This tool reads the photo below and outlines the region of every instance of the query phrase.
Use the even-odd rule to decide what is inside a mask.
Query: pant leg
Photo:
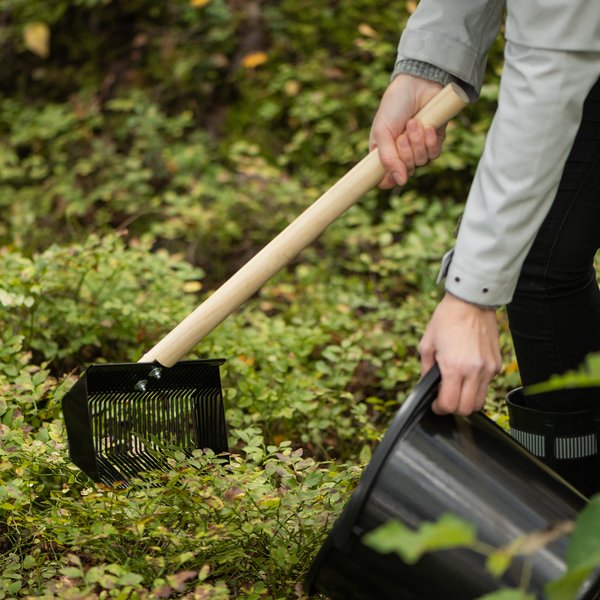
[[[588,353],[600,351],[600,296],[593,264],[596,252],[600,246],[600,78],[590,92],[585,102],[581,124],[563,172],[554,203],[542,226],[524,263],[513,300],[508,307],[509,322],[523,384],[527,385],[548,379],[551,375],[578,367]],[[582,406],[577,394],[564,394],[561,406],[552,407],[559,410],[574,410]],[[594,402],[600,405],[600,390],[597,398],[584,403]]]

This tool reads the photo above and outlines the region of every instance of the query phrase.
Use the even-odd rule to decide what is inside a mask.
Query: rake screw
[[[158,380],[161,379],[162,371],[162,367],[155,367],[149,372],[149,376],[153,378]]]
[[[136,384],[134,389],[137,391],[146,392],[147,388],[147,380],[141,380],[136,383]]]

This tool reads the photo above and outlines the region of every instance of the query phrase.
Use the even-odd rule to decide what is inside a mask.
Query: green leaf
[[[535,600],[535,594],[529,594],[524,591],[520,589],[514,588],[504,588],[480,597],[476,600]]]
[[[142,575],[135,573],[131,572],[127,572],[119,577],[118,584],[124,586],[136,586],[142,583],[144,578]]]
[[[323,473],[319,471],[312,471],[304,478],[302,482],[305,487],[310,488],[315,486],[319,484],[323,479]]]
[[[569,388],[590,387],[596,387],[600,386],[600,353],[595,353],[587,355],[584,364],[577,369],[568,371],[562,374],[551,376],[549,380],[531,386],[527,386],[524,390],[525,395],[542,393]]]
[[[572,600],[577,597],[578,592],[582,584],[593,571],[593,567],[580,567],[575,569],[569,569],[565,575],[558,579],[549,583],[545,589],[547,600]]]
[[[371,450],[370,446],[366,445],[364,445],[359,454],[359,460],[362,464],[366,464],[370,462],[372,453],[371,454]]]
[[[72,566],[68,566],[60,569],[60,572],[67,577],[74,578],[78,578],[83,577],[83,572],[81,568]]]
[[[568,569],[567,573],[557,580],[550,583],[546,588],[548,600],[571,600],[576,597],[582,584],[600,564],[600,494],[591,499],[576,519],[575,528],[572,534],[566,558]]]
[[[567,563],[569,570],[577,569],[581,567],[593,567],[600,566],[600,495],[593,497],[577,517],[567,553]]]
[[[486,567],[489,573],[497,578],[502,576],[504,572],[508,569],[513,558],[514,554],[507,549],[503,548],[490,554],[486,560]]]
[[[366,545],[381,553],[395,552],[406,562],[410,564],[414,563],[425,553],[429,551],[462,547],[472,547],[476,541],[476,531],[474,525],[450,514],[445,514],[436,522],[426,522],[416,531],[412,531],[398,521],[391,521],[366,534],[363,539]]]
[[[24,569],[30,569],[34,567],[37,563],[37,561],[35,557],[31,555],[26,555],[23,560],[22,565]]]

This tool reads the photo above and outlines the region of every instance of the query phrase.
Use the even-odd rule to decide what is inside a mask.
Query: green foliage
[[[146,344],[175,319],[184,316],[192,306],[191,301],[183,291],[185,282],[202,279],[202,271],[172,257],[165,252],[150,252],[150,244],[133,240],[127,247],[120,236],[113,235],[102,238],[92,235],[83,243],[66,247],[54,245],[30,258],[7,248],[0,252],[0,261],[3,277],[0,283],[0,317],[4,324],[2,336],[9,344],[9,352],[16,356],[19,352],[11,350],[22,344],[23,349],[33,351],[45,362],[78,355],[88,360],[99,357],[101,347],[106,344],[102,357],[107,360],[134,356],[132,349],[139,353],[140,344]],[[181,292],[176,295],[172,293],[174,287]]]
[[[437,550],[462,547],[473,547],[476,540],[475,527],[471,524],[450,514],[446,514],[441,516],[437,522],[431,523],[425,523],[416,531],[411,530],[399,521],[391,521],[377,528],[364,536],[365,544],[380,553],[386,553],[395,552],[406,562],[410,564],[416,563],[425,553]]]
[[[39,432],[34,438],[26,434],[10,435],[7,449],[0,452],[2,471],[13,470],[16,477],[0,487],[0,514],[8,547],[0,563],[3,571],[15,575],[0,585],[0,592],[10,593],[17,585],[22,594],[41,595],[44,589],[65,590],[84,595],[105,591],[125,597],[134,590],[144,597],[160,597],[190,589],[240,593],[239,597],[253,597],[249,591],[269,590],[273,597],[282,597],[289,592],[321,540],[321,530],[339,510],[361,469],[320,463],[302,456],[302,449],[292,450],[287,443],[265,447],[260,436],[248,429],[243,450],[247,458],[232,454],[228,462],[197,450],[189,459],[177,452],[169,458],[169,472],[152,474],[123,491],[81,485],[79,476],[64,455],[56,427]],[[223,578],[228,584],[208,585],[208,576]],[[40,483],[40,471],[46,471],[47,484]]]
[[[576,522],[576,527],[572,535],[567,555],[568,571],[564,576],[549,585],[547,589],[549,600],[568,600],[574,597],[579,587],[600,565],[600,494],[590,500],[590,501],[578,516]]]
[[[600,354],[592,353],[586,357],[584,362],[578,369],[570,370],[562,374],[552,375],[549,380],[533,385],[528,386],[524,389],[525,394],[534,394],[548,392],[568,388],[574,388],[587,387],[592,388],[600,386]]]
[[[486,568],[493,577],[501,577],[516,556],[532,556],[565,535],[571,534],[567,556],[567,571],[558,579],[547,584],[545,591],[549,600],[572,600],[576,597],[580,587],[600,566],[600,495],[593,497],[577,517],[575,523],[569,522],[560,523],[543,531],[533,532],[516,539],[508,545],[500,548],[491,548],[478,540],[475,528],[472,524],[451,514],[444,514],[436,522],[424,522],[416,531],[397,521],[388,521],[363,536],[364,544],[380,553],[396,553],[405,563],[414,564],[426,553],[446,549],[466,548],[486,556]],[[505,588],[483,596],[478,600],[532,600],[535,596],[528,592],[527,566],[524,566],[520,588]]]
[[[529,594],[519,589],[502,589],[495,592],[490,593],[480,597],[479,600],[535,600],[535,596],[533,594]]]

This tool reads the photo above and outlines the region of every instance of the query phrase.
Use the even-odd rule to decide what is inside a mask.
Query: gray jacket
[[[596,0],[507,0],[505,59],[498,105],[466,204],[446,282],[446,289],[455,296],[477,304],[493,306],[510,303],[524,259],[554,199],[564,165],[580,123],[583,103],[587,94],[600,75],[600,3]],[[477,97],[483,80],[488,50],[499,31],[505,6],[504,0],[421,0],[401,37],[395,72],[412,72],[415,60],[428,63],[466,83],[471,96]]]

